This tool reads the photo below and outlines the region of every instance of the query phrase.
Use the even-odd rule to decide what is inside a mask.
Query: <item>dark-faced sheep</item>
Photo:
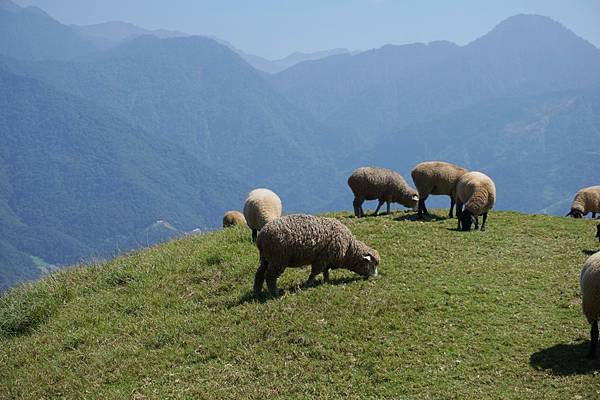
[[[581,189],[577,192],[573,200],[570,211],[566,216],[572,216],[575,218],[581,218],[591,212],[592,214],[592,218],[596,218],[596,213],[600,213],[600,186],[592,186]]]
[[[472,224],[475,223],[475,229],[478,229],[478,216],[483,215],[483,222],[480,231],[484,231],[488,213],[494,205],[496,197],[496,190],[494,182],[486,175],[480,172],[468,172],[460,177],[456,189],[456,209],[458,220],[458,229],[465,231],[470,230]]]
[[[252,231],[252,242],[256,241],[258,231],[267,223],[280,217],[282,213],[282,204],[280,198],[272,190],[261,188],[250,192],[244,204],[244,215],[247,224]]]
[[[461,167],[447,162],[433,161],[428,162],[423,162],[419,164],[412,170],[411,175],[417,189],[419,198],[418,209],[418,217],[421,218],[425,215],[429,215],[425,202],[429,195],[445,195],[449,196],[451,201],[449,213],[449,217],[453,219],[453,208],[455,204],[455,195],[456,185],[460,177],[468,171]]]
[[[416,210],[418,204],[419,198],[416,190],[408,186],[404,178],[399,174],[389,169],[374,167],[362,167],[355,170],[348,179],[348,184],[354,195],[353,208],[356,217],[364,217],[364,213],[362,206],[365,200],[379,200],[379,203],[373,215],[377,215],[384,202],[387,203],[387,213],[390,214],[390,203],[394,202]]]
[[[270,294],[275,297],[279,295],[279,290],[276,283],[278,277],[282,274],[286,267],[299,267],[311,264],[311,272],[306,285],[313,284],[317,275],[322,273],[325,281],[329,281],[329,269],[346,268],[365,277],[377,275],[377,267],[380,261],[378,252],[357,239],[348,228],[336,219],[297,214],[284,216],[269,223],[260,231],[256,242],[260,256],[260,265],[256,271],[253,290],[254,296],[258,297],[262,290],[263,282],[266,281]]]

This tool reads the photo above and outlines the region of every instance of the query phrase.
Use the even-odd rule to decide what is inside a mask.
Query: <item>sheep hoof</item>
[[[304,288],[311,288],[316,286],[317,284],[317,282],[313,279],[309,280],[308,280],[301,286]]]

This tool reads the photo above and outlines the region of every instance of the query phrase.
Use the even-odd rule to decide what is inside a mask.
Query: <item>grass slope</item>
[[[296,287],[308,277],[308,269],[287,270],[278,282],[287,292],[277,300],[253,301],[249,296],[258,256],[247,229],[231,229],[203,236],[196,236],[134,253],[105,264],[54,273],[40,282],[14,289],[0,299],[0,388],[0,398],[251,398],[280,397],[363,398],[367,396],[405,398],[598,398],[600,362],[585,359],[590,329],[581,313],[578,281],[580,268],[587,256],[597,249],[594,222],[505,212],[492,212],[487,232],[454,232],[455,221],[440,219],[424,223],[412,220],[412,213],[397,212],[390,216],[358,220],[336,213],[358,237],[378,249],[382,258],[379,279],[363,280],[342,269],[332,273],[333,283],[302,290]]]

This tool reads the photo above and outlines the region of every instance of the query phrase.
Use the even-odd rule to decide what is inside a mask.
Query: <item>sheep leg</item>
[[[256,229],[252,229],[252,242],[254,243],[256,242],[258,230]]]
[[[482,213],[483,219],[481,229],[481,231],[485,231],[485,226],[487,218],[488,213],[487,212],[483,214]]]
[[[266,281],[269,292],[272,297],[278,297],[281,293],[280,289],[277,286],[277,280],[282,271],[279,270],[279,268],[269,268],[266,272],[265,277],[266,275]]]
[[[450,196],[451,200],[451,203],[449,213],[449,218],[453,219],[453,209],[455,205],[455,201],[454,197]]]
[[[479,228],[479,216],[475,216],[475,230],[478,230]]]
[[[306,287],[311,287],[315,286],[316,282],[315,279],[318,274],[313,271],[312,270],[307,280],[304,284],[303,286]]]
[[[379,200],[378,206],[377,207],[374,213],[373,212],[373,216],[377,216],[380,209],[383,204],[384,204],[385,200]]]
[[[315,286],[316,282],[315,281],[316,276],[320,274],[323,270],[323,269],[320,265],[316,264],[312,264],[311,267],[311,272],[308,279],[305,283],[304,286],[306,287],[310,287]]]
[[[390,207],[391,203],[388,201],[386,205],[387,205],[387,214],[390,214],[390,210],[391,212]]]
[[[592,323],[591,332],[591,336],[590,349],[588,357],[592,359],[596,357],[596,351],[599,335],[598,322],[597,320]]]
[[[595,219],[596,217],[596,212],[592,212],[592,219]]]
[[[425,197],[420,198],[418,204],[418,218],[421,219],[422,219],[424,214],[427,215],[429,215],[428,211],[425,204],[425,200],[427,199],[427,196],[423,196]]]
[[[323,281],[326,283],[330,282],[329,281],[329,267],[327,267],[323,272]]]
[[[463,205],[462,202],[458,201],[456,203],[456,214],[458,221],[458,230],[462,229],[461,228],[462,214],[462,209]]]
[[[423,213],[427,216],[431,215],[430,214],[426,206],[425,201],[426,200],[428,196],[426,196],[423,200],[422,205]]]
[[[261,293],[263,285],[265,278],[265,273],[268,266],[267,260],[261,257],[260,264],[255,275],[254,285],[253,289],[253,293],[254,297],[259,297]]]
[[[364,216],[364,212],[362,208],[362,203],[363,205],[364,200],[357,197],[354,198],[353,204],[355,216],[358,218],[360,218]]]

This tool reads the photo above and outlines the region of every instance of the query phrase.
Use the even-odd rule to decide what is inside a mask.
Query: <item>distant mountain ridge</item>
[[[334,49],[307,53],[299,52],[295,52],[283,58],[275,60],[268,60],[264,58],[247,54],[241,51],[237,51],[249,64],[256,68],[265,72],[273,74],[278,73],[303,62],[323,59],[328,57],[346,54],[351,54],[350,50],[342,48],[338,48]]]
[[[353,56],[338,56],[297,65],[274,76],[272,81],[288,99],[301,108],[308,110],[317,120],[324,124],[330,136],[337,140],[342,135],[360,140],[355,145],[361,145],[373,140],[378,141],[402,127],[431,115],[451,112],[487,99],[531,95],[552,91],[591,87],[600,83],[600,51],[588,42],[578,37],[561,25],[545,17],[525,15],[508,18],[478,40],[461,47],[449,42],[395,46],[389,45]],[[518,28],[531,33],[517,40],[502,33]],[[499,37],[506,37],[502,47],[494,43]],[[544,42],[543,37],[558,38],[551,42]]]
[[[73,32],[73,30],[53,19],[42,10],[36,7],[21,8],[8,0],[0,0],[0,54],[17,59],[32,60],[56,60],[75,59],[89,54],[95,51],[95,45],[84,37]]]
[[[154,30],[150,30],[142,28],[130,23],[119,21],[112,21],[108,22],[84,26],[76,25],[71,25],[75,30],[90,40],[100,49],[109,49],[116,46],[126,40],[130,40],[140,36],[151,35],[162,39],[180,37],[195,36],[190,34],[178,31],[160,29]],[[309,53],[295,52],[283,58],[275,60],[271,60],[258,56],[244,52],[229,42],[214,36],[206,36],[228,47],[243,58],[247,62],[258,70],[269,73],[275,73],[280,72],[292,66],[305,61],[320,59],[335,55],[350,53],[349,49],[344,49],[340,48]]]
[[[109,21],[109,22],[87,25],[71,25],[71,27],[94,42],[100,49],[107,49],[115,46],[125,40],[130,40],[142,35],[152,35],[161,38],[169,38],[191,36],[183,32],[162,29],[154,30],[150,30],[142,28],[130,23],[119,21]]]

